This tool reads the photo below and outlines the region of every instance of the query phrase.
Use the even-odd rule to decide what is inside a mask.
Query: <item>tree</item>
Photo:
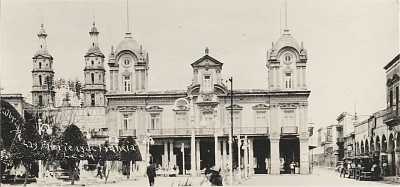
[[[76,173],[76,171],[79,165],[80,160],[86,159],[86,154],[78,148],[81,147],[87,147],[87,142],[83,134],[77,126],[73,124],[71,124],[65,129],[61,142],[64,147],[65,145],[65,149],[61,149],[60,153],[59,151],[59,155],[61,154],[63,160],[67,163],[71,180],[71,185],[75,185],[74,184]]]
[[[129,136],[123,141],[122,145],[123,147],[127,147],[130,148],[126,151],[121,152],[121,158],[123,166],[123,167],[125,170],[127,177],[129,180],[130,172],[131,161],[141,161],[142,159],[140,151],[138,146],[135,140],[130,136]],[[135,149],[130,149],[133,147]]]
[[[26,185],[28,176],[29,176],[30,169],[33,163],[38,159],[42,159],[44,154],[40,151],[41,145],[41,139],[36,128],[32,123],[27,122],[21,127],[21,132],[17,134],[11,146],[10,153],[14,163],[18,163],[23,164],[26,170],[25,177],[24,186]]]

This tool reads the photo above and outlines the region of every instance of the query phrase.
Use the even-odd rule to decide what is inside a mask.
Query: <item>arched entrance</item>
[[[361,152],[359,153],[364,154],[364,143],[365,142],[361,141]]]
[[[381,149],[380,139],[379,136],[376,136],[376,142],[375,140],[376,146],[375,145],[376,149],[375,149],[378,153]]]
[[[367,140],[366,138],[365,143],[365,155],[368,155],[370,151],[369,148],[368,138]]]
[[[371,151],[373,156],[374,154],[375,150],[374,141],[374,140],[371,136],[370,143],[370,153]]]

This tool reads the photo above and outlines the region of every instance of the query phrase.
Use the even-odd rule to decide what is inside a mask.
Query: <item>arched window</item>
[[[94,84],[94,73],[91,73],[91,83]]]
[[[91,106],[95,106],[95,94],[91,94]]]
[[[38,99],[39,98],[38,106],[43,106],[43,100],[42,95],[39,95]]]
[[[124,76],[124,91],[128,91],[127,92],[131,91],[131,80],[130,76],[126,76],[125,78]]]
[[[42,65],[40,61],[39,64],[39,69],[41,69]]]
[[[39,75],[39,85],[42,86],[42,75]]]
[[[292,74],[290,73],[285,73],[285,88],[292,88]]]
[[[91,64],[93,67],[94,65],[94,61],[92,59]]]

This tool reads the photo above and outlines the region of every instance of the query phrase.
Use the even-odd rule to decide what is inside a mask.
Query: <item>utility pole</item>
[[[230,177],[229,179],[230,185],[233,185],[233,144],[232,146],[233,142],[233,78],[232,76],[229,80],[231,84],[231,89],[230,93],[231,99],[231,111],[230,109],[231,117],[231,131],[229,135],[229,148],[230,152],[229,156],[230,162],[229,167],[230,173]]]

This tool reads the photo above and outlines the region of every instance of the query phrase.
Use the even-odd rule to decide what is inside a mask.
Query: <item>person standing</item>
[[[211,175],[209,180],[211,184],[211,186],[223,186],[223,179],[221,175],[220,174],[220,169],[218,167],[214,166],[211,169],[210,167]]]
[[[152,164],[150,164],[147,168],[146,174],[147,174],[149,181],[150,186],[154,186],[155,179],[156,175],[156,169],[154,165]]]
[[[295,164],[293,161],[290,165],[291,174],[295,174]]]
[[[100,177],[101,180],[103,176],[102,173],[102,166],[100,165],[100,161],[97,165],[97,173],[96,178],[99,177]]]

